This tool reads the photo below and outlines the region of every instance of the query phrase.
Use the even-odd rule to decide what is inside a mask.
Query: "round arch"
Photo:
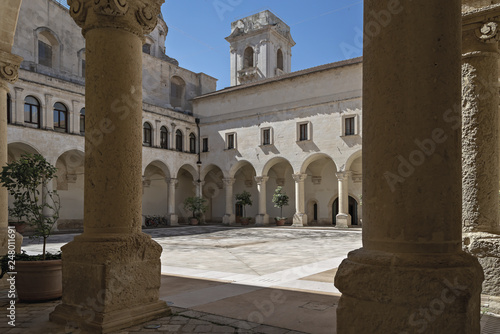
[[[332,157],[327,154],[323,153],[313,153],[306,158],[302,164],[300,171],[301,174],[305,173],[310,164],[311,164],[316,161],[322,159],[327,159],[331,160],[334,164],[337,169],[337,166],[335,162]]]
[[[213,163],[210,164],[209,164],[201,171],[200,178],[201,180],[205,180],[205,178],[207,175],[209,173],[214,170],[219,170],[220,174],[220,178],[226,178],[227,176],[223,171],[221,167]]]
[[[189,164],[184,164],[179,168],[175,174],[175,177],[178,177],[181,170],[183,169],[185,170],[192,176],[193,180],[197,180],[198,178],[198,174],[197,169],[193,166]]]
[[[229,171],[229,176],[230,178],[234,178],[237,172],[242,168],[249,166],[256,172],[256,170],[252,163],[246,160],[241,160],[239,161],[233,165],[231,167]]]
[[[345,164],[345,166],[344,170],[349,171],[353,162],[357,159],[357,158],[362,157],[362,151],[361,149],[350,155]]]
[[[16,141],[18,142],[9,143],[8,146],[8,154],[14,158],[15,159],[19,158],[21,155],[26,153],[33,154],[41,154],[41,151],[30,143],[22,142],[20,141]]]
[[[263,176],[267,176],[269,172],[270,169],[274,166],[280,163],[286,163],[292,166],[292,165],[288,159],[281,157],[274,157],[265,164],[262,170],[261,175]]]
[[[170,171],[167,165],[162,161],[158,160],[155,160],[150,162],[144,167],[143,171],[143,175],[146,176],[148,175],[148,171],[150,171],[153,167],[162,172],[165,178],[170,178]]]

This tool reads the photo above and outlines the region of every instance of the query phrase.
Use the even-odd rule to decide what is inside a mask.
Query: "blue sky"
[[[169,27],[166,45],[166,53],[179,61],[181,66],[195,72],[203,72],[218,79],[218,90],[229,86],[229,72],[230,68],[229,51],[229,43],[223,39],[229,35],[231,22],[267,9],[276,14],[290,26],[292,35],[297,44],[292,49],[292,71],[298,70],[355,57],[362,55],[361,35],[362,23],[363,1],[356,0],[184,0],[166,0],[162,10],[166,22]]]

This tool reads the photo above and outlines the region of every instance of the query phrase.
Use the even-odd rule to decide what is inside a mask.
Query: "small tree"
[[[243,193],[238,194],[237,193],[235,197],[236,199],[236,204],[238,205],[242,205],[243,207],[243,216],[246,217],[246,207],[247,205],[251,206],[253,204],[251,199],[251,195],[249,192],[245,191],[241,192]]]
[[[43,238],[43,247],[42,260],[46,260],[46,240],[50,236],[53,226],[59,217],[60,205],[60,198],[56,190],[49,190],[48,185],[56,175],[56,168],[46,161],[44,157],[38,154],[23,154],[20,159],[4,166],[0,175],[0,182],[14,199],[13,206],[9,208],[9,214],[27,223],[34,228],[33,238]],[[50,210],[52,215],[44,215],[44,209]]]
[[[194,197],[189,197],[185,199],[184,204],[184,209],[188,211],[192,212],[193,215],[192,218],[198,218],[198,216],[205,212],[208,208],[206,204],[207,200],[201,197],[193,196]]]
[[[274,203],[274,207],[279,208],[280,208],[280,218],[283,219],[283,217],[282,210],[283,206],[288,206],[289,198],[289,197],[283,190],[282,186],[278,186],[275,191],[273,195],[272,202]]]

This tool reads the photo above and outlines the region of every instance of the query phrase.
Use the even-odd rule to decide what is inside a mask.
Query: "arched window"
[[[175,76],[171,78],[171,86],[170,103],[173,108],[178,107],[182,108],[183,106],[185,84],[184,80],[179,77]]]
[[[196,137],[192,132],[189,137],[190,149],[190,153],[196,153]]]
[[[83,134],[85,133],[85,108],[82,108],[80,111],[80,133]]]
[[[40,127],[40,112],[41,114],[40,102],[35,98],[31,96],[27,96],[25,99],[24,110],[24,116],[25,122],[26,124],[34,126],[38,128]]]
[[[281,49],[280,48],[277,52],[277,68],[283,71],[284,70],[283,57],[283,53]]]
[[[53,124],[54,130],[61,132],[67,132],[67,128],[68,122],[67,115],[68,115],[66,106],[59,102],[58,102],[54,104],[53,117]]]
[[[252,47],[247,47],[244,52],[244,60],[243,67],[244,69],[254,67],[254,51]]]
[[[176,133],[176,150],[182,152],[183,150],[183,135],[181,131],[179,130],[177,130]]]
[[[37,36],[37,56],[38,64],[49,67],[54,68],[58,68],[59,64],[59,56],[60,44],[57,38],[49,29],[45,28],[39,28]]]
[[[11,122],[11,111],[12,113],[11,107],[12,103],[10,94],[7,94],[7,123],[10,124]]]
[[[168,149],[168,131],[166,127],[164,126],[162,126],[160,130],[160,147],[164,149]]]
[[[146,146],[152,146],[152,129],[151,125],[147,122],[146,121],[143,125],[143,145]]]

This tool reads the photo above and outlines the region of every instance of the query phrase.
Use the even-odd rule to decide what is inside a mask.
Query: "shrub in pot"
[[[251,194],[246,191],[241,192],[243,193],[236,194],[236,203],[237,205],[241,205],[243,208],[243,217],[241,217],[241,224],[244,225],[248,225],[251,219],[251,217],[247,217],[246,214],[246,207],[247,205],[251,206],[253,204],[251,198]]]
[[[7,253],[1,259],[2,272],[0,278],[7,272],[18,272],[15,276],[17,293],[20,301],[38,301],[59,298],[62,294],[62,265],[61,254],[50,254],[46,252],[46,242],[51,233],[53,227],[59,217],[60,205],[60,199],[56,190],[49,190],[48,185],[56,175],[57,169],[48,162],[40,154],[23,154],[20,159],[8,164],[2,168],[0,175],[0,184],[5,187],[13,198],[13,205],[9,209],[9,214],[25,222],[32,227],[33,233],[30,237],[44,240],[42,254],[34,256],[25,253],[21,254]]]
[[[192,216],[190,219],[190,224],[193,225],[197,225],[202,214],[206,211],[208,207],[207,208],[206,202],[207,200],[201,197],[194,196],[192,197],[187,197],[184,202],[184,209],[188,211],[192,212]]]

